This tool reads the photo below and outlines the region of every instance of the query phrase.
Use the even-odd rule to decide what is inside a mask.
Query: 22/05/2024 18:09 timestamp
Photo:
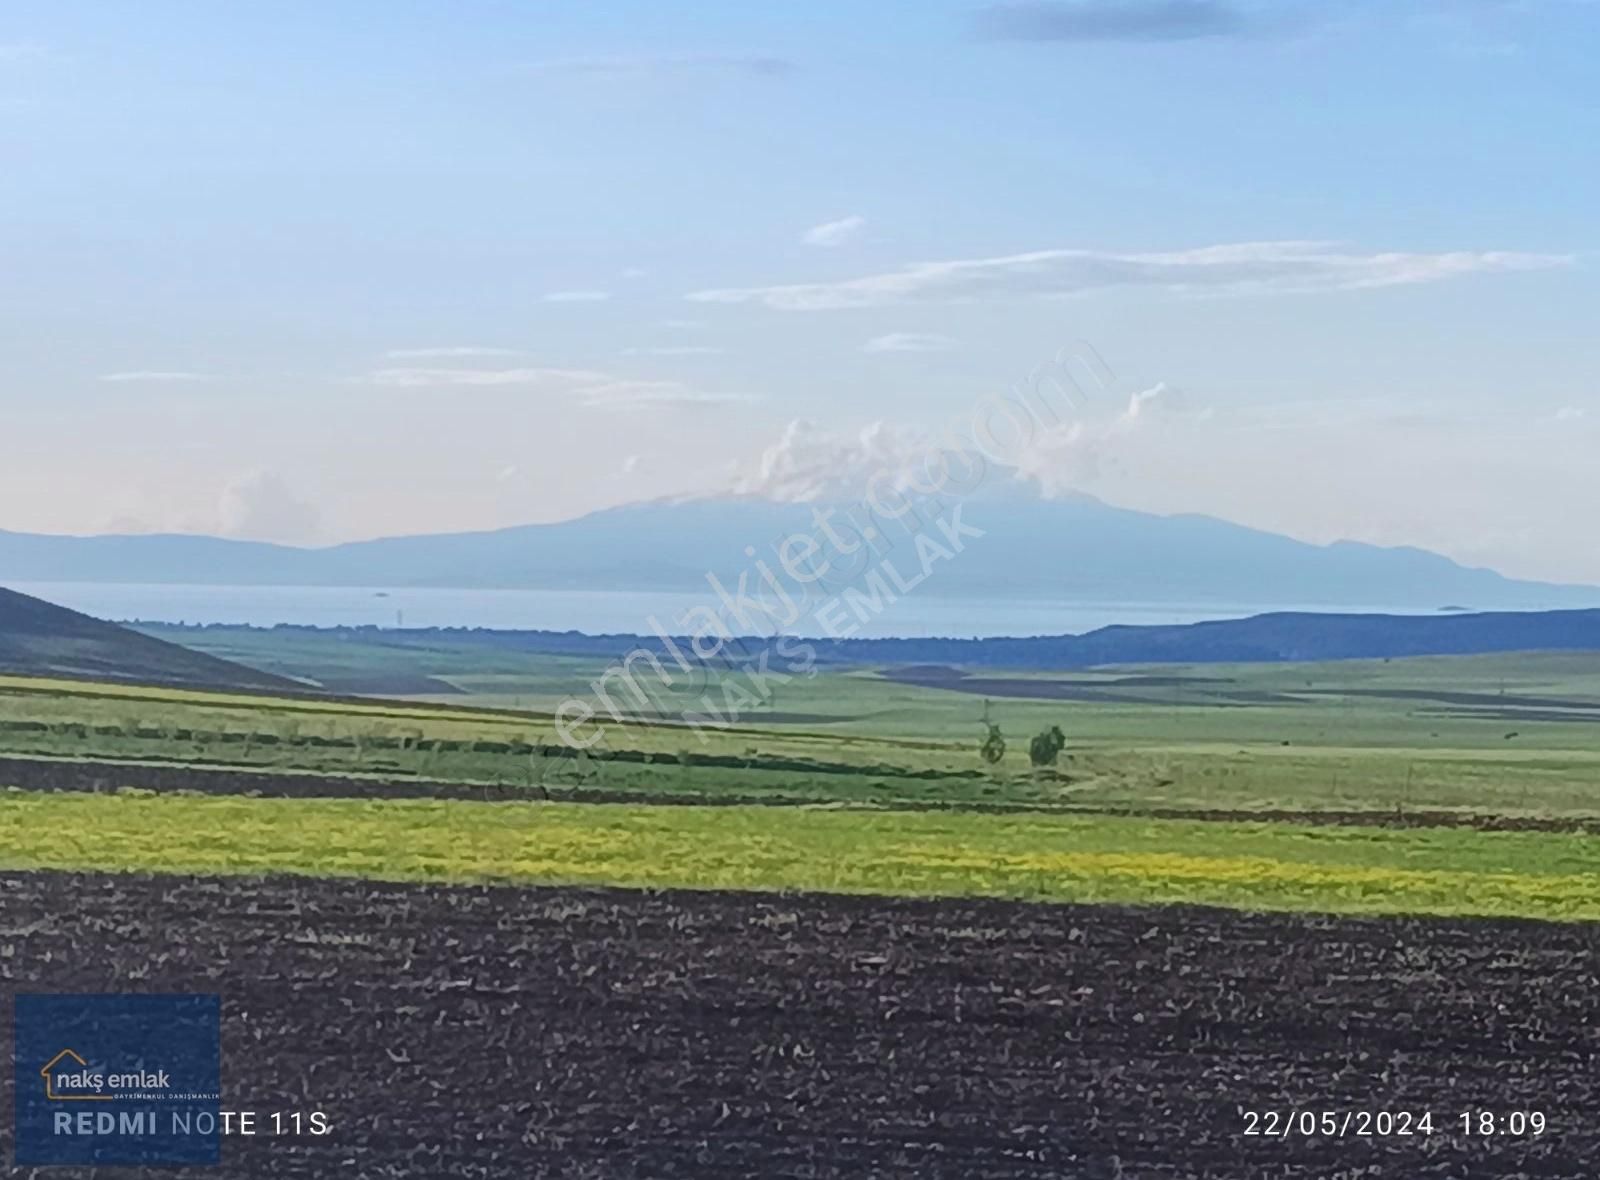
[[[1429,1110],[1386,1110],[1270,1109],[1242,1111],[1245,1137],[1279,1138],[1306,1137],[1424,1137],[1442,1133],[1484,1137],[1538,1137],[1550,1130],[1545,1113],[1538,1111],[1512,1111],[1470,1110],[1441,1115]]]

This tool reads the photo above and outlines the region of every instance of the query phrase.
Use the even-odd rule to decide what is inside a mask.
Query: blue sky
[[[56,3],[0,8],[0,340],[5,350],[0,527],[46,531],[182,529],[305,541],[557,519],[631,499],[760,483],[761,465],[848,463],[870,437],[912,438],[1079,340],[1091,341],[1119,379],[1070,435],[1043,441],[1031,469],[1050,493],[1075,488],[1149,511],[1204,511],[1307,538],[1416,543],[1525,576],[1600,580],[1600,558],[1577,543],[1572,505],[1600,499],[1596,239],[1600,5],[1577,0],[1252,4],[1197,0],[1010,4],[456,3]],[[1127,397],[1162,386],[1134,422]]]

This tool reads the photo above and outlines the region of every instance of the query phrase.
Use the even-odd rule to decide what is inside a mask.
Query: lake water
[[[10,583],[13,589],[107,620],[203,624],[414,627],[454,627],[648,634],[652,615],[676,633],[675,621],[692,608],[716,605],[707,595],[675,592],[531,590],[394,589],[335,587],[163,585],[93,583]],[[863,637],[983,637],[1078,633],[1113,624],[1174,624],[1244,616],[1276,610],[1360,610],[1270,603],[1246,604],[1105,603],[1060,601],[944,599],[912,593],[895,603],[856,632]],[[816,625],[791,628],[802,634],[823,634]],[[1372,607],[1390,613],[1421,613]]]

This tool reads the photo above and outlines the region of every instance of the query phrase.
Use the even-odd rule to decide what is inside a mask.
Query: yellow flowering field
[[[1195,903],[1268,910],[1506,915],[1556,919],[1600,919],[1600,838],[1573,833],[1481,832],[1464,829],[1380,829],[1059,816],[838,810],[779,807],[672,807],[431,801],[302,800],[131,794],[57,794],[10,791],[0,794],[0,865],[11,868],[200,873],[286,873],[398,880],[611,884],[630,887],[786,890],[1134,903]]]

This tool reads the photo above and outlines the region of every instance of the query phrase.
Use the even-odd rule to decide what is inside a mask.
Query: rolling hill
[[[1019,668],[1083,668],[1103,665],[1307,662],[1529,652],[1600,651],[1600,609],[1562,611],[1465,613],[1428,616],[1278,612],[1244,618],[1174,625],[1110,626],[1080,635],[973,639],[850,639],[831,650],[833,658],[886,666],[922,663]]]
[[[88,679],[191,688],[261,691],[308,691],[302,683],[258,671],[107,623],[11,590],[0,588],[0,674]]]

